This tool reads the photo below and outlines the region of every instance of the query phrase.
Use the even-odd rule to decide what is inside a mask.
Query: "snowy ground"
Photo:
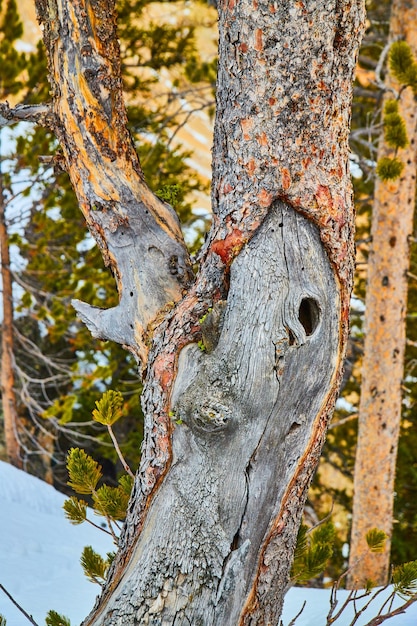
[[[94,549],[102,554],[114,549],[111,539],[88,525],[72,526],[65,518],[61,507],[65,497],[43,482],[0,461],[0,582],[27,611],[39,626],[44,626],[46,613],[52,609],[70,618],[72,626],[77,626],[88,613],[94,602],[98,587],[85,579],[78,560],[84,545],[92,545]],[[307,604],[302,614],[296,622],[296,626],[325,626],[329,605],[328,600],[329,592],[324,590],[302,589],[291,589],[286,598],[283,617],[284,626],[297,614],[306,599]],[[28,626],[29,622],[0,590],[0,613],[7,618],[7,626]],[[417,626],[417,602],[404,614],[387,621],[390,626]],[[376,613],[374,609],[367,612],[356,622],[356,626],[365,626]],[[350,626],[353,616],[346,614],[335,622],[335,626]],[[341,591],[340,602],[344,596]]]

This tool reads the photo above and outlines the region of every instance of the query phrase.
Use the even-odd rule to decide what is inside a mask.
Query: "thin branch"
[[[396,609],[389,612],[383,615],[379,615],[369,621],[366,626],[377,626],[381,624],[385,621],[397,615],[404,614],[406,609],[411,605],[417,601],[417,594],[415,594],[407,601],[402,605]]]
[[[381,76],[382,70],[385,63],[386,57],[387,57],[391,46],[393,42],[389,41],[385,46],[382,51],[377,64],[375,71],[375,82],[378,87],[385,92],[387,88]],[[397,99],[399,95],[397,91],[391,88],[389,89],[393,94]]]
[[[306,605],[306,601],[305,600],[300,610],[294,618],[289,622],[288,626],[294,626],[296,622],[296,620],[300,617],[303,612]],[[281,623],[282,625],[282,622]]]
[[[358,411],[334,423],[330,424],[329,429],[330,430],[338,427],[354,419],[357,419],[358,415]]]
[[[11,601],[18,609],[29,621],[33,626],[40,626],[34,621],[33,617],[26,612],[13,597],[5,588],[0,582],[0,588],[7,596]]]
[[[124,457],[120,449],[119,445],[115,436],[112,428],[110,424],[108,424],[107,427],[114,446],[116,451],[125,471],[133,478],[135,478],[135,477]]]

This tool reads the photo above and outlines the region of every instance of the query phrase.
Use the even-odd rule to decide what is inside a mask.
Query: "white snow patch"
[[[84,545],[92,545],[94,549],[103,555],[115,549],[110,537],[86,524],[74,527],[65,519],[62,507],[65,497],[47,484],[5,463],[0,461],[0,582],[35,620],[39,626],[44,626],[44,620],[48,610],[52,609],[70,618],[72,626],[78,625],[92,608],[99,588],[86,580],[78,561]],[[284,626],[288,625],[306,601],[306,606],[295,626],[325,626],[329,605],[330,590],[299,588],[291,588],[286,597],[282,619]],[[29,622],[0,590],[0,611],[7,619],[7,626],[28,626]],[[417,626],[417,603],[409,608],[405,614],[393,618],[388,622],[390,626]],[[381,601],[357,621],[355,626],[364,626],[374,616],[381,605]],[[350,626],[353,613],[345,613],[335,622],[335,626]],[[339,607],[347,593],[341,590],[339,596]]]

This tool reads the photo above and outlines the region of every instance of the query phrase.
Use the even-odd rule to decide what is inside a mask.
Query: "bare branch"
[[[46,104],[26,105],[20,104],[11,109],[7,101],[4,103],[0,103],[0,127],[8,126],[23,121],[34,123],[43,126],[50,127],[53,121],[53,114],[51,104]]]

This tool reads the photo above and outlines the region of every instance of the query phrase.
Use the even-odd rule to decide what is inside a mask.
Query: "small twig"
[[[381,588],[373,593],[367,603],[365,603],[361,610],[357,609],[356,604],[354,606],[355,616],[350,626],[354,626],[359,618],[367,609],[370,605],[375,600],[378,595],[387,589],[388,585],[384,586],[386,587],[381,587]],[[365,593],[360,596],[357,596],[357,599],[361,599],[369,594]],[[383,606],[386,604],[384,602]]]
[[[396,609],[389,612],[383,615],[379,615],[369,621],[365,626],[378,626],[388,619],[397,615],[404,614],[406,609],[411,605],[417,601],[417,593],[402,605]]]
[[[306,601],[305,600],[300,610],[294,618],[289,622],[288,626],[293,626],[295,625],[296,621],[301,615],[306,605]]]
[[[330,430],[334,428],[338,427],[354,419],[358,419],[358,412],[355,412],[348,416],[337,421],[337,422],[330,424],[329,429]]]
[[[40,626],[34,621],[33,617],[26,612],[13,597],[5,588],[0,582],[0,588],[7,596],[11,601],[18,609],[29,621],[33,626]]]
[[[85,520],[88,523],[99,530],[113,537],[112,533],[101,526],[93,522],[93,521],[86,517]]]
[[[124,457],[121,451],[116,438],[112,429],[111,425],[108,424],[107,427],[114,446],[116,451],[125,471],[133,478],[135,477]]]
[[[385,92],[387,88],[384,82],[381,77],[381,72],[393,41],[389,41],[385,46],[382,51],[377,64],[375,71],[375,82],[377,86]],[[387,89],[392,92],[397,99],[399,96],[398,92],[392,88]]]

